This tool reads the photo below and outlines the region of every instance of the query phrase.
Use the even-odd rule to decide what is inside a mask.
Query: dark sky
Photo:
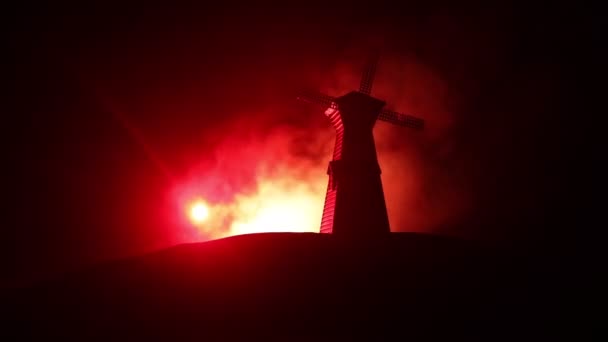
[[[10,93],[4,124],[7,215],[3,283],[189,241],[180,237],[166,217],[168,189],[191,173],[193,167],[226,143],[237,150],[248,141],[229,136],[263,136],[278,126],[289,132],[312,132],[325,124],[323,118],[292,100],[297,89],[304,88],[334,92],[356,87],[351,81],[354,66],[370,43],[384,42],[384,71],[378,75],[377,90],[395,110],[413,112],[427,120],[428,130],[419,138],[393,132],[383,143],[396,145],[409,156],[395,165],[410,165],[417,187],[406,203],[418,206],[416,222],[430,231],[496,242],[541,241],[564,231],[557,223],[569,222],[579,189],[572,186],[581,140],[590,123],[582,115],[590,104],[583,101],[590,72],[600,58],[593,49],[599,30],[599,20],[585,10],[556,5],[470,4],[447,5],[427,1],[390,6],[375,2],[359,7],[349,3],[340,4],[190,5],[113,4],[19,8],[10,14],[7,71]],[[392,178],[386,197],[408,191]],[[230,185],[247,186],[247,177],[236,177],[226,170]],[[408,230],[408,221],[396,221],[399,230]],[[308,146],[314,134],[298,144]]]

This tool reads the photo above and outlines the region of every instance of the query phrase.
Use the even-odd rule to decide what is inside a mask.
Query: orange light
[[[209,209],[206,203],[201,200],[197,200],[197,201],[193,203],[190,207],[189,215],[192,222],[192,223],[196,224],[200,224],[204,222],[208,219],[209,215]]]
[[[230,228],[230,234],[234,235],[263,232],[318,232],[323,206],[324,191],[326,186],[326,180],[322,179],[314,185],[296,181],[286,178],[277,177],[273,179],[263,180],[258,184],[257,192],[253,195],[236,197],[235,206],[235,218]]]

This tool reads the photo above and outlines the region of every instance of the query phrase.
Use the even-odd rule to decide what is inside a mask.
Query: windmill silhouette
[[[327,171],[329,179],[320,229],[320,233],[331,233],[344,236],[369,236],[390,233],[390,229],[380,174],[382,174],[378,163],[373,135],[373,128],[377,119],[397,125],[420,130],[424,129],[424,120],[415,117],[384,109],[385,102],[370,96],[379,56],[377,52],[371,55],[365,64],[358,92],[352,91],[340,97],[334,97],[320,93],[309,92],[298,95],[299,100],[327,107],[325,113],[336,130],[335,149]]]

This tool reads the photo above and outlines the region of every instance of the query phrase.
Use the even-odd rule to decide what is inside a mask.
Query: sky
[[[451,235],[495,243],[542,240],[562,232],[550,224],[570,220],[567,211],[577,190],[570,185],[571,166],[586,125],[572,125],[574,113],[583,112],[581,77],[598,56],[582,59],[599,28],[598,19],[586,19],[584,11],[544,4],[515,5],[510,2],[443,4],[428,1],[403,3],[400,8],[379,2],[372,7],[349,3],[161,5],[90,4],[77,7],[57,5],[17,9],[8,24],[10,55],[7,67],[10,90],[4,150],[8,206],[2,283],[10,282],[185,243],[257,231],[313,231],[318,228],[334,134],[321,109],[295,101],[298,91],[308,89],[338,96],[358,87],[361,66],[370,49],[381,45],[381,57],[372,95],[387,101],[387,108],[421,117],[427,122],[423,133],[379,123],[374,130],[392,230]],[[186,207],[198,198],[209,204],[210,220],[198,227],[187,220]]]

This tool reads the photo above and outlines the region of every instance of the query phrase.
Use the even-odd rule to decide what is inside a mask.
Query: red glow
[[[214,155],[204,157],[201,162],[193,166],[190,174],[174,190],[174,200],[181,213],[181,225],[185,228],[186,236],[182,236],[180,240],[191,240],[213,239],[242,234],[265,232],[318,232],[322,213],[327,182],[326,163],[330,158],[332,139],[331,127],[328,127],[326,137],[322,138],[324,133],[320,131],[316,140],[306,141],[306,147],[327,156],[316,161],[294,155],[290,151],[293,147],[291,141],[301,133],[293,129],[276,130],[262,138],[231,136],[214,148]],[[197,203],[203,203],[207,214],[204,220],[194,219],[193,211]]]
[[[171,215],[179,212],[181,230],[174,235],[176,242],[191,242],[257,232],[319,232],[328,179],[327,166],[331,159],[336,132],[329,122],[324,121],[323,126],[297,127],[278,124],[269,119],[279,115],[271,109],[266,112],[251,112],[214,129],[205,139],[210,143],[188,161],[188,170],[177,179],[173,189],[173,200],[177,207]],[[425,140],[446,148],[441,139],[450,125],[450,116],[442,101],[426,100],[429,96],[445,96],[444,85],[432,72],[413,62],[405,65],[389,61],[382,61],[392,73],[383,75],[380,69],[379,80],[407,79],[396,72],[415,76],[427,86],[416,93],[417,98],[424,99],[417,102],[381,82],[374,89],[375,95],[394,104],[391,109],[415,114],[426,119],[429,127],[422,133],[415,133],[379,122],[374,131],[389,219],[392,231],[429,231],[440,224],[450,221],[465,210],[468,202],[464,192],[457,187],[442,187],[429,192],[428,180],[437,177],[436,171],[427,168],[418,151]],[[318,90],[331,94],[343,94],[358,83],[358,72],[350,79],[344,76],[345,71],[339,69],[328,80],[339,80]],[[208,217],[201,223],[193,222],[183,211],[199,198],[204,198],[208,209]],[[321,107],[318,112],[309,113],[325,119]],[[331,114],[336,108],[329,107],[324,114]]]
[[[301,106],[294,98],[264,107],[243,108],[236,105],[229,114],[230,119],[216,122],[201,134],[189,126],[184,135],[165,135],[164,121],[150,121],[144,112],[151,111],[150,118],[169,118],[174,111],[186,118],[210,116],[206,107],[197,107],[206,100],[177,97],[165,103],[161,100],[154,110],[145,106],[132,108],[109,90],[95,90],[105,110],[113,115],[136,144],[164,177],[166,193],[156,216],[150,215],[150,210],[141,210],[141,226],[159,226],[162,233],[149,235],[167,244],[201,241],[248,233],[285,231],[296,232],[319,232],[328,179],[327,168],[332,156],[336,132],[319,107],[306,113],[290,112],[295,106]],[[447,85],[433,70],[414,60],[394,56],[382,60],[372,95],[388,102],[391,110],[414,114],[425,119],[428,124],[423,132],[414,133],[379,121],[374,132],[390,224],[393,231],[429,231],[455,219],[469,209],[466,182],[453,182],[453,173],[428,163],[452,159],[455,152],[449,138],[453,117],[450,112]],[[335,71],[323,75],[318,91],[332,95],[345,94],[359,85],[359,66],[346,62],[336,66]],[[208,215],[202,215],[203,209],[193,215],[191,205],[202,198]],[[147,205],[158,200],[146,193]],[[329,115],[336,109],[330,106],[324,114]],[[202,121],[193,120],[193,127],[199,126]],[[157,91],[162,93],[168,90],[164,86]]]

